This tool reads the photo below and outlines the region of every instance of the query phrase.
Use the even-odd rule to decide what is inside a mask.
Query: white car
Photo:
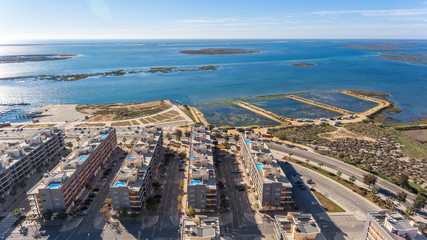
[[[316,201],[312,201],[311,204],[313,206],[317,205],[318,203]]]

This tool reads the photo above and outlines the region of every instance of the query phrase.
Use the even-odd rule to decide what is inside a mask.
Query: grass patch
[[[147,124],[150,122],[148,121],[143,118],[139,119],[139,122],[140,120],[143,124]]]
[[[158,121],[152,118],[148,117],[144,119],[150,123],[158,122]]]
[[[159,115],[153,116],[150,118],[156,119],[158,121],[162,121],[169,118],[168,116],[165,116],[161,114]]]
[[[103,123],[83,123],[76,125],[76,127],[103,127],[107,124]]]
[[[27,125],[22,128],[50,128],[56,125],[57,124],[29,124],[31,125]]]
[[[345,212],[345,210],[343,209],[334,202],[319,192],[317,191],[313,191],[313,193],[320,202],[321,205],[329,212]]]
[[[186,119],[180,116],[177,116],[177,117],[166,119],[168,120],[161,121],[164,122],[168,122],[181,121]]]
[[[181,108],[182,111],[191,119],[192,119],[193,122],[196,122],[196,120],[192,113],[191,112],[188,106],[187,105],[183,105]]]
[[[130,126],[132,125],[130,121],[123,121],[121,122],[115,122],[111,123],[111,126]]]
[[[132,124],[135,125],[140,125],[140,123],[136,120],[131,120]]]

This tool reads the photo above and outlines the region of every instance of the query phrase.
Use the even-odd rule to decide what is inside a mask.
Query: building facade
[[[149,187],[153,172],[158,161],[163,142],[163,131],[161,128],[151,127],[145,127],[141,132],[137,140],[132,149],[127,156],[119,171],[110,185],[110,191],[113,210],[117,211],[124,208],[130,210],[134,210],[138,211],[142,209],[144,202],[144,198]]]
[[[260,206],[285,207],[290,207],[294,202],[292,195],[292,186],[277,162],[272,155],[267,146],[261,138],[260,134],[248,131],[241,135],[240,140],[240,152],[245,169],[245,174],[249,177],[251,185]]]
[[[207,127],[201,126],[193,126],[190,138],[190,143],[188,175],[187,182],[188,206],[198,209],[217,209],[217,199],[216,176],[214,166],[211,141],[211,137],[206,128]]]
[[[41,181],[37,184],[27,193],[32,210],[41,214],[46,211],[50,211],[55,212],[63,208],[68,212],[74,205],[74,201],[79,199],[83,193],[87,184],[89,184],[93,177],[97,176],[104,162],[110,157],[117,145],[116,130],[113,128],[105,128],[94,133],[85,139],[81,137],[83,143],[79,146],[75,147],[69,155],[61,160],[57,166],[48,173],[46,173]]]
[[[400,214],[396,212],[390,212],[383,210],[385,211],[373,212],[368,212],[363,234],[365,240],[418,240],[427,239],[418,232],[418,228],[414,226],[406,219]]]
[[[59,155],[60,150],[64,147],[64,136],[62,131],[55,128],[40,130],[37,134],[26,137],[23,142],[15,146],[9,148],[5,150],[3,155],[0,155],[0,196],[8,190],[36,171],[41,166]]]
[[[311,214],[305,214],[298,212],[288,212],[288,215],[275,215],[274,222],[274,240],[325,240],[325,238],[316,222]]]

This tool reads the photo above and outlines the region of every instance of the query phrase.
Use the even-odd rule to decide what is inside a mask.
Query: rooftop
[[[373,212],[369,212],[368,215],[388,233],[393,239],[398,240],[402,240],[407,239],[405,240],[423,239],[427,239],[419,234],[418,233],[418,228],[411,224],[410,221],[405,218],[400,214],[396,212],[391,212],[383,210],[385,211]]]
[[[183,219],[182,227],[182,239],[185,240],[197,239],[201,238],[208,239],[219,239],[220,234],[219,221],[219,217],[209,217],[201,215],[197,215],[195,219]]]

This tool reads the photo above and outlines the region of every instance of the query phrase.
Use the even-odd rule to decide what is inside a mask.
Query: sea
[[[132,102],[168,99],[178,103],[193,105],[205,111],[207,116],[216,116],[223,121],[230,113],[243,111],[234,106],[206,105],[231,99],[246,99],[261,95],[280,94],[303,92],[315,98],[325,92],[335,96],[337,91],[349,89],[386,92],[402,111],[391,116],[394,120],[408,123],[427,116],[427,48],[427,41],[415,40],[261,40],[234,39],[230,40],[171,40],[73,40],[50,41],[0,45],[0,56],[43,54],[77,54],[73,58],[64,60],[5,63],[0,63],[0,78],[5,78],[29,76],[101,73],[118,70],[133,71],[146,70],[152,67],[173,67],[193,69],[205,65],[216,65],[219,69],[202,71],[180,71],[169,73],[150,73],[144,72],[119,76],[97,76],[75,81],[38,80],[29,78],[19,78],[11,80],[0,80],[0,103],[28,102],[32,105],[14,107],[18,110],[0,117],[0,121],[24,121],[16,118],[16,114],[30,111],[47,104],[92,104],[122,102]],[[182,54],[181,50],[196,50],[205,48],[233,48],[259,51],[249,54],[209,55]],[[383,57],[381,53],[405,54],[403,58],[391,59]],[[316,65],[309,67],[294,67],[292,63],[311,63]],[[347,48],[347,46],[384,46],[371,49]],[[248,122],[254,115],[243,112]],[[2,106],[0,110],[11,108]],[[240,121],[237,113],[235,121]],[[412,61],[416,58],[425,61]],[[276,102],[281,106],[285,103]],[[360,109],[360,105],[353,108]]]

